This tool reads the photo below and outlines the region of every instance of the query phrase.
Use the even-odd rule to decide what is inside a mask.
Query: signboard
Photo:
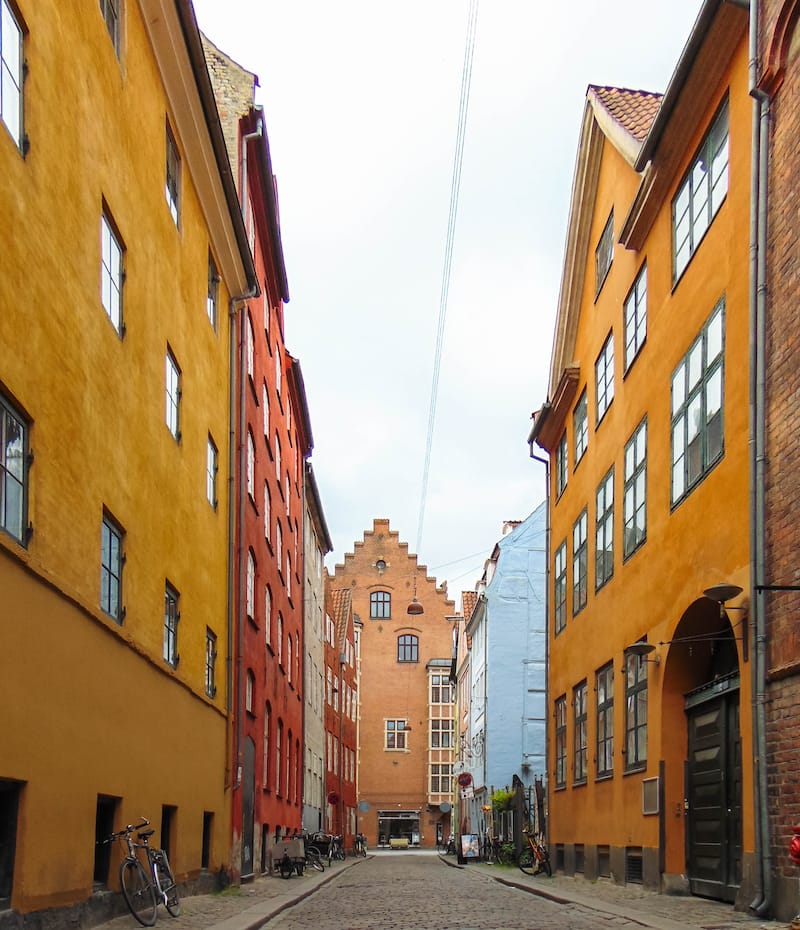
[[[462,800],[470,800],[474,798],[474,789],[471,787],[461,789],[461,796]]]
[[[459,785],[463,788],[469,787],[472,783],[473,779],[470,773],[461,773],[457,779]]]
[[[461,851],[463,859],[476,859],[480,857],[479,834],[461,834]]]

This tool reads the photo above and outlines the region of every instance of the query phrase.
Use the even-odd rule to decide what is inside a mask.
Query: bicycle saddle
[[[148,839],[149,837],[153,835],[155,831],[152,829],[147,830],[143,831],[137,833],[138,838],[142,840]]]

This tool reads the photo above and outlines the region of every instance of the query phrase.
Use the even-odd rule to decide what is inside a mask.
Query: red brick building
[[[300,365],[285,348],[283,306],[289,297],[281,240],[275,181],[272,171],[267,133],[261,108],[253,106],[255,78],[206,41],[205,52],[239,192],[246,227],[260,285],[259,293],[237,305],[232,362],[237,371],[235,462],[230,463],[235,482],[232,526],[234,559],[231,582],[234,617],[232,720],[233,797],[232,826],[232,872],[246,878],[267,867],[269,844],[278,837],[301,830],[303,761],[303,464],[311,452],[312,438]]]
[[[325,674],[325,694],[324,715],[326,750],[325,773],[325,827],[328,832],[341,835],[346,849],[351,848],[356,827],[357,727],[358,692],[356,646],[351,593],[349,589],[332,589],[330,579],[326,577],[326,607],[324,652]]]

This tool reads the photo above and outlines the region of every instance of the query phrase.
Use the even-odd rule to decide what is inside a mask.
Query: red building
[[[358,687],[355,631],[350,589],[331,589],[330,579],[326,579],[325,677],[326,789],[326,828],[329,832],[342,835],[345,849],[351,848],[356,830],[356,808]]]
[[[236,396],[230,399],[236,422],[235,461],[231,463],[235,499],[231,524],[234,556],[231,583],[234,617],[232,721],[232,878],[246,878],[267,867],[269,846],[278,838],[301,830],[303,754],[303,630],[302,593],[304,460],[311,454],[312,438],[300,364],[287,353],[284,341],[283,305],[289,298],[281,240],[275,181],[272,171],[267,133],[261,108],[253,106],[255,78],[206,41],[205,50],[261,290],[236,303],[232,364],[238,373]]]

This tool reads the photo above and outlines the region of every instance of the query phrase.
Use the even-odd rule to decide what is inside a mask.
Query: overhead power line
[[[462,76],[458,123],[452,175],[448,223],[440,295],[439,312],[431,390],[427,436],[422,477],[416,551],[420,553],[422,540],[432,446],[435,422],[442,349],[451,274],[453,249],[458,206],[464,146],[477,22],[479,0],[470,0]]]

